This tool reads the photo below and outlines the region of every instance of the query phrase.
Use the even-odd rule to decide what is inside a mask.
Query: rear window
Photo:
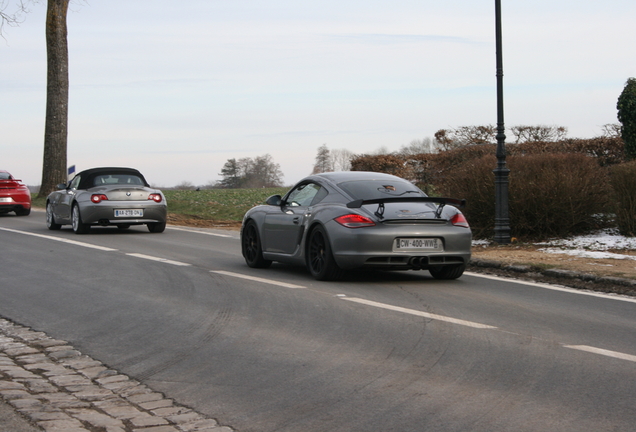
[[[94,186],[113,185],[142,185],[144,184],[141,178],[135,175],[121,174],[108,174],[106,175],[101,175],[95,176],[93,183]]]
[[[427,195],[414,185],[406,181],[362,180],[364,181],[351,181],[339,183],[338,186],[341,188],[354,199],[366,199],[364,200],[392,197],[408,197],[419,196],[426,197]]]

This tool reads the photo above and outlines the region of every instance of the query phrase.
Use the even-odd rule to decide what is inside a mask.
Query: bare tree
[[[8,12],[9,6],[9,2],[6,0],[0,0],[0,35],[2,35],[3,29],[5,24],[11,26],[16,26],[24,21],[24,15],[29,12],[25,4],[22,0],[18,0],[16,6],[14,10]]]
[[[333,171],[332,162],[330,152],[326,144],[322,144],[318,149],[317,156],[316,154],[315,162],[312,173],[313,174]]]
[[[351,170],[351,159],[353,158],[354,154],[350,151],[346,149],[335,149],[331,151],[331,158],[333,167],[333,171],[347,171]]]
[[[42,180],[39,194],[42,198],[55,189],[57,184],[67,182],[67,147],[68,125],[69,75],[68,71],[67,16],[69,0],[48,0],[46,23],[47,68],[47,95]]]
[[[448,150],[469,145],[490,144],[494,144],[496,141],[496,127],[492,125],[485,125],[481,126],[463,126],[453,129],[442,129],[437,131],[434,136],[436,141],[439,145],[441,150]]]
[[[621,124],[619,123],[609,123],[611,124],[606,124],[602,126],[602,136],[608,138],[620,138],[621,136]]]
[[[534,142],[553,142],[560,141],[566,138],[567,134],[567,128],[562,126],[554,126],[538,125],[534,126],[520,125],[511,127],[510,129],[512,133],[516,138],[515,143]]]
[[[239,159],[229,159],[224,165],[220,174],[224,178],[219,182],[219,186],[226,188],[245,188],[276,187],[281,186],[283,174],[278,163],[275,163],[269,154],[257,157],[253,159],[248,157]]]
[[[252,187],[276,187],[281,186],[283,174],[278,163],[275,163],[269,153],[264,155],[255,157],[251,175],[247,177],[250,181]]]
[[[426,153],[431,153],[435,152],[436,148],[436,144],[433,139],[427,137],[420,140],[416,139],[412,141],[407,145],[403,145],[400,149],[398,153],[405,156],[409,156]]]

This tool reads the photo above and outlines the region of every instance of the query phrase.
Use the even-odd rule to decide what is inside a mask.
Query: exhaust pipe
[[[414,269],[412,270],[420,270],[421,268],[421,258],[419,257],[412,257],[409,261],[410,266]]]
[[[414,270],[419,270],[423,268],[426,268],[429,264],[428,257],[424,256],[422,257],[413,257],[409,259],[408,263],[412,268]]]

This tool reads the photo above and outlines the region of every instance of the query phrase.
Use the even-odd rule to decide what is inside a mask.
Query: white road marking
[[[429,313],[417,310],[409,309],[390,305],[371,301],[358,298],[342,297],[343,300],[354,302],[371,306],[404,313],[423,317],[431,319],[481,329],[495,329],[498,327],[472,322],[453,318]]]
[[[211,270],[210,272],[238,278],[240,278],[254,281],[268,284],[275,285],[287,288],[302,289],[307,287],[303,286],[287,283],[274,280],[256,277],[246,275],[242,274],[225,271],[217,270]]]
[[[0,230],[22,234],[56,241],[73,245],[105,251],[117,251],[117,249],[110,248],[91,244],[57,237],[17,230],[10,229],[8,228],[0,227]]]
[[[213,236],[228,238],[236,238],[235,236],[215,233],[202,231],[183,228],[172,226],[170,226],[169,229],[200,234],[203,234]]]
[[[636,303],[636,298],[618,295],[616,294],[609,294],[591,291],[579,290],[580,289],[569,288],[562,286],[539,283],[519,280],[511,278],[507,278],[470,272],[465,272],[464,275],[494,280],[511,283],[521,284],[556,291],[565,292],[573,294],[590,296],[607,299],[627,302]]]
[[[584,345],[563,345],[563,347],[578,350],[583,351],[615,358],[629,361],[636,362],[636,356],[619,352],[612,351]]]
[[[126,253],[126,255],[144,259],[161,262],[164,263],[179,266],[191,266],[191,264],[177,261],[170,260],[158,257],[151,256],[138,253]]]

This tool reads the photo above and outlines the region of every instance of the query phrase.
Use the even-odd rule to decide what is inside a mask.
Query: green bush
[[[509,211],[511,232],[514,237],[530,239],[543,239],[553,237],[563,237],[587,232],[600,227],[602,223],[598,216],[607,213],[610,200],[610,190],[607,174],[594,159],[580,154],[556,154],[547,153],[507,157],[507,164],[510,169],[509,198]],[[476,238],[487,238],[494,235],[495,191],[493,170],[497,160],[492,156],[484,156],[478,159],[468,161],[456,166],[451,175],[445,177],[439,187],[443,194],[457,198],[465,198],[468,202],[465,212]]]
[[[627,236],[636,236],[636,161],[614,166],[611,170],[610,179],[614,194],[616,221],[620,233]]]

